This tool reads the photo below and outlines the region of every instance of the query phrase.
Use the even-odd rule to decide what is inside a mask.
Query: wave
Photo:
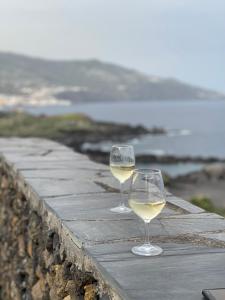
[[[169,129],[167,136],[170,137],[183,136],[187,136],[192,134],[191,130],[187,129],[171,129],[170,131]]]
[[[191,135],[192,132],[188,129],[184,129],[180,130],[180,135]]]
[[[166,155],[166,152],[162,149],[151,149],[153,150],[148,150],[145,154],[155,155],[158,156],[162,156]]]
[[[81,147],[83,151],[91,150],[96,151],[101,150],[99,151],[105,152],[109,152],[111,149],[112,144],[110,142],[102,143],[103,142],[97,143],[93,143],[85,142]]]
[[[134,138],[129,141],[129,142],[134,145],[139,144],[140,140],[138,138]]]

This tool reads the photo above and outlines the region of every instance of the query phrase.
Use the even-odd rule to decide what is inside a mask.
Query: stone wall
[[[216,214],[208,213],[182,199],[167,193],[167,204],[162,213],[150,223],[151,241],[163,248],[162,255],[155,257],[139,257],[131,253],[132,247],[143,242],[144,226],[134,213],[126,214],[115,214],[109,210],[119,204],[118,184],[110,173],[108,167],[91,161],[85,156],[57,143],[41,139],[14,139],[0,139],[0,300],[32,299],[36,300],[87,299],[106,300],[144,300],[148,299],[161,300],[202,300],[201,291],[205,288],[223,287],[225,275],[225,218]]]
[[[37,211],[31,209],[30,205],[23,193],[19,190],[11,176],[1,169],[0,172],[0,267],[0,299],[4,300],[11,299],[17,300],[22,299],[26,300],[33,299],[41,300],[56,299],[54,300],[63,299],[67,300],[74,299],[84,299],[86,300],[97,299],[98,289],[98,284],[91,274],[79,270],[77,266],[68,259],[66,252],[62,244],[58,233],[49,227]]]

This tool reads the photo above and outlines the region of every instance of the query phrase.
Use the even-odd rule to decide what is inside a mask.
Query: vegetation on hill
[[[80,130],[86,130],[93,131],[97,129],[99,130],[108,129],[103,126],[101,126],[88,117],[82,114],[73,114],[53,116],[34,116],[29,114],[23,113],[9,113],[5,114],[2,114],[0,118],[0,135],[8,137],[12,136],[29,137],[59,138],[61,136],[66,132],[74,132]]]
[[[44,97],[48,96],[73,101],[80,101],[84,102],[93,101],[116,101],[125,100],[180,99],[212,99],[225,98],[225,95],[212,91],[198,87],[189,85],[172,78],[164,78],[146,75],[136,71],[116,65],[102,62],[97,60],[85,60],[57,61],[27,57],[27,56],[13,54],[0,52],[0,95],[21,95],[30,99],[39,93],[38,100],[41,100],[40,89]]]
[[[105,140],[115,141],[117,142],[124,141],[142,134],[152,133],[153,134],[159,134],[164,133],[164,130],[159,128],[154,128],[149,130],[141,126],[131,126],[124,124],[119,124],[103,122],[97,122],[85,115],[81,114],[71,114],[51,116],[39,115],[41,116],[35,116],[21,112],[15,112],[11,113],[0,113],[0,136],[5,137],[39,137],[53,139],[72,147],[77,150],[80,150],[83,143],[86,142],[92,142],[96,143]]]

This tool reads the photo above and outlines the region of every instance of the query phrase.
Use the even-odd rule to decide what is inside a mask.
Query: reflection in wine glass
[[[134,254],[146,256],[152,256],[159,255],[162,251],[161,247],[150,245],[149,236],[149,225],[150,221],[156,217],[162,210],[166,203],[165,199],[164,190],[164,186],[162,176],[160,170],[146,169],[134,170],[131,183],[131,187],[129,199],[129,204],[133,211],[144,221],[145,225],[145,241],[143,245],[133,247],[132,250]]]
[[[112,212],[123,213],[128,213],[132,210],[131,209],[125,205],[123,198],[123,185],[131,176],[133,172],[135,165],[135,161],[134,150],[132,146],[130,145],[114,145],[111,150],[110,157],[110,168],[111,172],[115,178],[119,181],[120,185],[120,205],[117,207],[110,209]]]

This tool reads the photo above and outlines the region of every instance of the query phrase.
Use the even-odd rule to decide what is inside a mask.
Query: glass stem
[[[120,206],[124,207],[125,206],[123,198],[123,183],[120,182]]]
[[[150,241],[149,230],[149,226],[150,222],[144,222],[145,224],[145,237],[144,244],[149,244],[150,246]]]

